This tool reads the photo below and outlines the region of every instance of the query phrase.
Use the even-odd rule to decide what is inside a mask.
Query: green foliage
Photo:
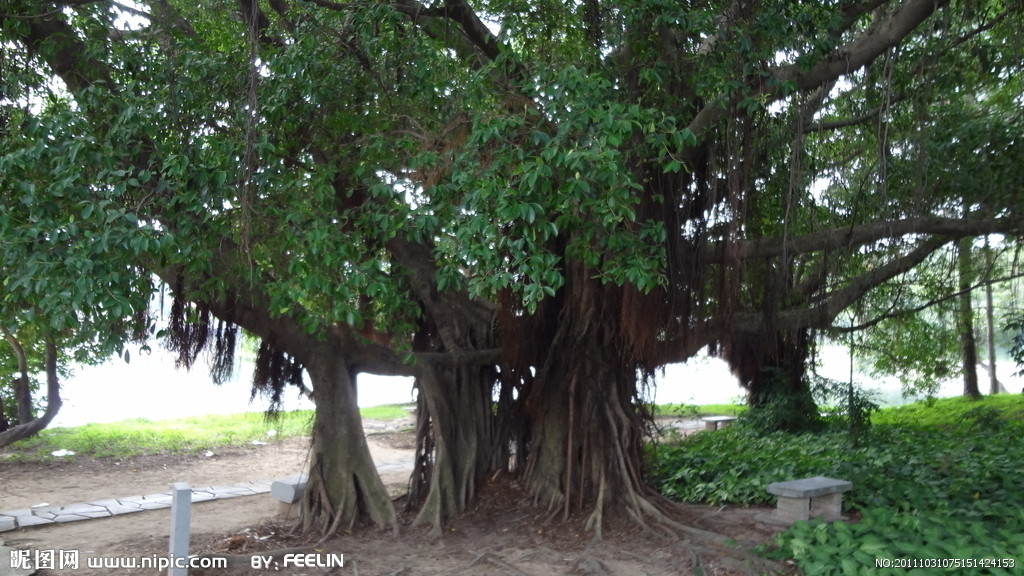
[[[1006,320],[1004,324],[1004,329],[1012,334],[1011,346],[1009,352],[1011,357],[1017,363],[1018,371],[1014,375],[1019,376],[1024,375],[1024,315],[1016,314],[1011,314]]]
[[[793,558],[805,574],[834,575],[969,574],[1017,574],[1024,549],[1021,538],[1024,533],[1024,511],[1018,506],[1008,507],[999,525],[965,518],[957,514],[924,512],[898,513],[878,508],[865,510],[857,523],[838,522],[831,524],[799,522],[777,539],[778,549],[769,554],[777,558]],[[994,560],[1000,564],[969,564],[973,561],[986,562]],[[906,566],[897,565],[898,560],[909,562]],[[887,566],[883,563],[891,560],[892,564]],[[876,568],[878,561],[884,562]]]
[[[855,442],[863,436],[872,423],[871,415],[879,410],[879,405],[873,401],[873,393],[862,390],[851,382],[842,382],[823,377],[815,373],[812,377],[812,392],[816,402],[827,415],[823,417],[825,421],[829,425],[844,427]]]
[[[859,523],[838,522],[827,525],[799,523],[780,536],[775,556],[796,559],[805,574],[874,574],[875,558],[1021,558],[1024,552],[1024,487],[1017,481],[1023,472],[1024,448],[1018,440],[1024,429],[1024,398],[1007,396],[975,401],[954,399],[883,410],[874,416],[875,425],[857,445],[844,433],[832,431],[813,434],[760,434],[741,426],[692,436],[677,445],[656,447],[652,478],[666,495],[677,500],[712,503],[769,504],[772,498],[764,489],[768,483],[820,475],[850,480],[855,488],[844,495],[844,507],[850,514],[863,516]],[[1012,569],[978,573],[1010,574]]]

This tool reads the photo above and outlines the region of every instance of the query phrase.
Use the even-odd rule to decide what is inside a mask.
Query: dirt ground
[[[288,574],[296,576],[359,575],[551,575],[555,574],[634,575],[706,574],[711,575],[760,574],[767,568],[749,549],[771,541],[778,530],[753,520],[764,509],[678,505],[671,512],[673,519],[688,529],[667,534],[642,529],[632,522],[606,522],[603,541],[595,545],[583,529],[584,518],[549,520],[547,511],[532,506],[513,479],[495,478],[482,487],[470,511],[448,523],[441,539],[431,539],[424,529],[408,527],[413,516],[405,516],[399,536],[364,526],[323,543],[303,538],[277,516],[278,504],[266,495],[197,503],[192,507],[191,553],[228,559],[229,568],[189,570],[191,576],[213,575]],[[196,487],[291,475],[302,471],[308,456],[308,439],[291,439],[266,445],[219,450],[214,456],[148,456],[119,461],[83,458],[45,463],[0,462],[0,511],[46,503],[56,505],[165,491],[172,482],[185,481]],[[40,575],[158,574],[153,568],[86,568],[84,558],[155,558],[167,555],[170,511],[166,509],[87,521],[27,528],[0,534],[6,545],[39,550],[79,550],[81,561],[78,570],[43,570]],[[376,462],[391,462],[411,454],[412,438],[404,434],[370,432],[368,439]],[[400,471],[382,475],[399,508],[409,472]],[[295,560],[317,560],[328,565],[339,556],[343,554],[344,566],[300,567]],[[252,569],[252,555],[263,558],[269,568]],[[792,567],[775,565],[787,573],[793,572]]]

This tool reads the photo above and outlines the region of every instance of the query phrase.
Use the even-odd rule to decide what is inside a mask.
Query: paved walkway
[[[63,506],[43,506],[7,511],[0,511],[0,532],[8,531],[31,526],[89,520],[171,507],[171,492],[167,492],[136,496],[95,500],[88,502],[71,504]],[[198,502],[269,493],[273,479],[267,479],[228,485],[193,488],[191,502]]]
[[[32,526],[90,520],[171,507],[171,491],[119,498],[102,499],[59,506],[41,506],[0,512],[0,532],[9,531]],[[271,483],[276,479],[265,479],[226,485],[192,488],[192,503],[271,493]],[[378,464],[378,471],[385,472],[408,469],[412,470],[414,460],[410,457]]]

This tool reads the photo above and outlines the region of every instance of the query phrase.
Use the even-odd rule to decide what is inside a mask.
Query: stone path
[[[0,511],[0,532],[39,525],[80,521],[171,507],[170,490],[166,492],[144,495],[95,500],[89,502],[69,504],[64,506],[43,506],[6,511]],[[229,485],[193,488],[191,502],[198,502],[269,493],[272,480],[268,479]]]
[[[41,506],[0,512],[0,532],[40,525],[81,521],[97,518],[103,518],[171,507],[171,491],[118,498],[102,499],[59,506]],[[191,499],[193,503],[270,493],[273,479],[265,479],[226,485],[192,488],[192,495]],[[410,457],[378,464],[378,471],[412,470],[413,459]]]

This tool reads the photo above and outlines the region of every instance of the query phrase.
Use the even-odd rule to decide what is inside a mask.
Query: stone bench
[[[776,509],[770,514],[763,514],[755,517],[759,521],[788,527],[797,521],[820,517],[828,522],[842,519],[842,493],[852,489],[852,482],[819,476],[811,478],[768,484],[767,492],[778,497]]]
[[[704,422],[705,430],[710,431],[718,430],[727,426],[732,422],[736,420],[736,416],[719,415],[717,416],[706,416],[700,419]]]
[[[301,474],[293,476],[287,477],[274,480],[271,484],[271,496],[280,503],[278,515],[283,519],[287,519],[293,515],[297,517],[301,511],[300,501],[304,492],[308,478],[306,474]]]

